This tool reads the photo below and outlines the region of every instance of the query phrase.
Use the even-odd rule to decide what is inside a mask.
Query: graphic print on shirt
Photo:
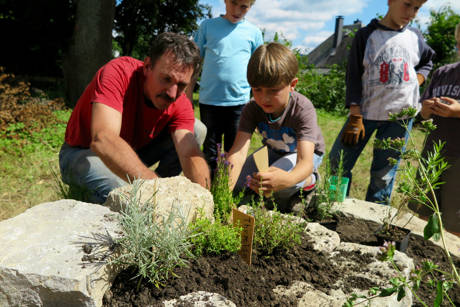
[[[258,129],[263,137],[264,143],[276,151],[280,151],[288,153],[296,151],[297,144],[296,139],[296,135],[295,131],[291,128],[287,127],[282,127],[278,129],[274,129],[269,127],[266,123],[258,123]]]
[[[378,84],[382,84],[394,86],[398,86],[410,81],[408,58],[410,60],[410,56],[407,50],[397,45],[390,48],[385,48],[372,64],[374,70],[379,72],[378,75],[378,79],[374,79],[370,80],[370,84],[376,85]]]

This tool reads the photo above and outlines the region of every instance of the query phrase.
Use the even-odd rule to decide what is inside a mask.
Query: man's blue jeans
[[[78,186],[88,191],[89,201],[93,203],[104,203],[110,191],[128,183],[113,173],[91,149],[87,148],[72,147],[64,142],[59,154],[59,162],[62,179],[65,183]],[[148,167],[153,165],[158,162],[160,163],[155,171],[160,177],[169,177],[179,175],[182,169],[170,134],[165,128],[162,133],[145,146],[136,152],[143,163]],[[200,121],[195,120],[195,137],[201,146],[206,133],[206,129]]]
[[[365,131],[365,137],[358,144],[353,146],[345,145],[341,142],[343,132],[348,120],[344,125],[335,142],[332,148],[329,156],[332,174],[336,173],[339,163],[340,153],[342,150],[344,159],[343,164],[344,169],[343,176],[349,178],[348,193],[350,189],[352,176],[351,172],[362,151],[368,142],[375,130],[376,132],[376,138],[381,140],[389,138],[404,138],[406,144],[413,123],[413,119],[406,120],[408,130],[402,125],[402,121],[385,121],[363,120]],[[389,204],[396,174],[400,160],[400,156],[399,152],[392,150],[384,150],[374,147],[373,152],[373,159],[370,172],[370,182],[366,196],[366,201],[374,202],[382,204]],[[394,166],[387,159],[394,158],[397,162]]]

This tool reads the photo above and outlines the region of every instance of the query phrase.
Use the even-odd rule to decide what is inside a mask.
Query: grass
[[[46,128],[33,136],[19,132],[16,141],[7,140],[4,136],[0,136],[0,171],[2,183],[0,187],[0,221],[12,217],[35,205],[42,203],[59,199],[62,194],[59,190],[55,174],[59,179],[58,153],[64,137],[66,124],[61,123]],[[354,176],[350,196],[359,199],[364,199],[369,179],[369,173],[372,156],[372,139],[360,157],[354,169],[354,174],[366,174],[364,175]],[[318,110],[318,121],[325,139],[327,152],[329,151],[346,118],[345,116],[336,115]],[[251,141],[250,153],[262,145],[260,135],[254,134]],[[71,111],[57,111],[56,115],[65,122],[70,116]],[[415,144],[423,145],[423,136],[420,131],[415,131]],[[393,196],[397,204],[399,197],[395,192]],[[324,172],[324,165],[320,169],[320,173]],[[195,109],[196,115],[199,116],[199,112]]]

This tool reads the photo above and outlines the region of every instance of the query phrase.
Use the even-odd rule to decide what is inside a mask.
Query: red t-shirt
[[[194,115],[192,104],[184,94],[180,97],[165,110],[159,110],[146,104],[144,93],[144,85],[143,62],[130,57],[121,57],[110,61],[100,69],[84,91],[72,113],[67,126],[65,137],[65,142],[71,146],[88,148],[91,141],[90,129],[92,106],[92,102],[102,103],[113,108],[122,113],[122,123],[120,135],[135,151],[148,143],[160,133],[166,127],[172,132],[179,129],[185,129],[193,132],[194,120]]]

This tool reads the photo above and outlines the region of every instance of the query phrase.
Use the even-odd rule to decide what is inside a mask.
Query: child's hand
[[[455,117],[459,118],[460,116],[460,104],[457,100],[447,97],[440,97],[440,100],[438,97],[437,99],[432,106],[433,114],[443,117]]]
[[[425,119],[427,119],[431,117],[431,114],[433,114],[433,110],[432,108],[437,98],[429,98],[431,99],[427,99],[422,102],[422,108],[420,112],[422,117]]]
[[[275,167],[270,167],[267,171],[254,173],[252,176],[248,176],[247,180],[249,188],[250,188],[257,193],[262,192],[264,196],[268,197],[274,192],[290,187],[288,172]]]

